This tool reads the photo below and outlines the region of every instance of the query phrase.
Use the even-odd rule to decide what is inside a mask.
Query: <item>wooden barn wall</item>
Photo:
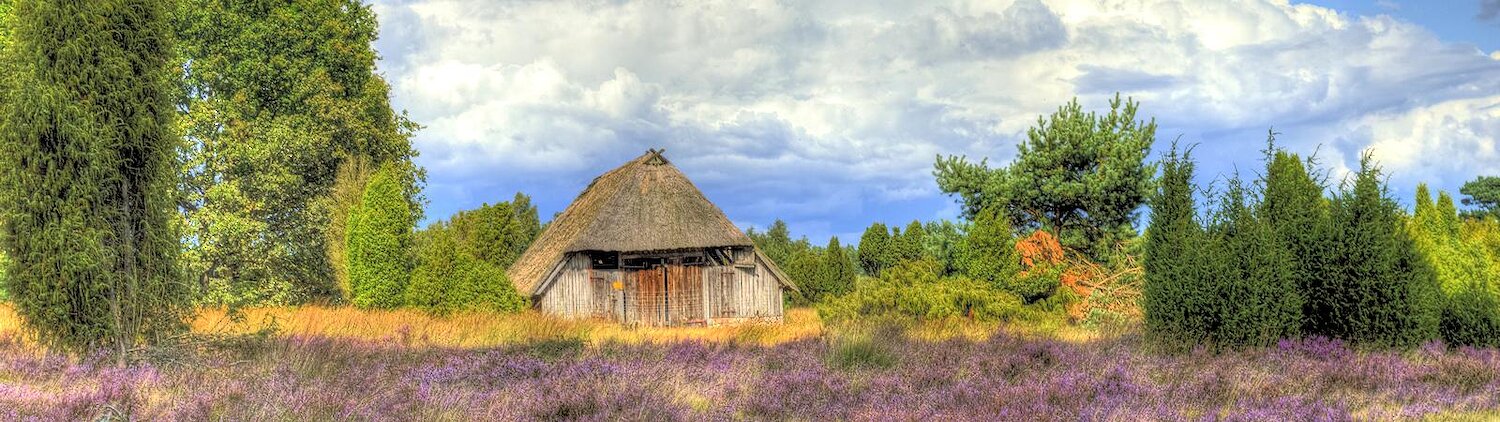
[[[714,267],[706,268],[704,274],[707,310],[710,320],[758,319],[780,319],[783,315],[781,287],[765,263],[760,261],[751,250],[736,251],[735,262],[753,262],[753,267],[747,268],[736,266]]]
[[[544,313],[570,318],[595,318],[617,320],[623,315],[627,322],[643,322],[649,324],[656,321],[640,321],[642,298],[637,295],[638,284],[626,279],[624,270],[591,270],[588,256],[580,254],[570,254],[561,270],[537,302],[538,309]],[[739,320],[780,320],[783,316],[782,288],[767,265],[749,250],[736,251],[735,261],[754,265],[704,266],[695,278],[703,282],[701,306],[695,307],[692,312],[705,312],[710,323],[733,322]],[[611,287],[619,280],[625,288],[623,297]],[[672,319],[676,320],[689,319],[687,314]]]
[[[538,304],[538,308],[545,313],[571,318],[587,318],[593,316],[595,309],[594,298],[596,288],[590,281],[590,263],[587,255],[577,254],[569,254],[562,269],[558,273],[549,288],[544,292]]]

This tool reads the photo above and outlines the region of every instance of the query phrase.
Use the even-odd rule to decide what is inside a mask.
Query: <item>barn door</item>
[[[668,265],[666,269],[667,278],[666,282],[667,294],[668,323],[672,325],[686,325],[705,321],[702,267],[698,266]]]
[[[634,297],[636,314],[633,319],[641,325],[650,326],[659,326],[665,324],[667,307],[666,273],[664,267],[653,268],[634,271]]]

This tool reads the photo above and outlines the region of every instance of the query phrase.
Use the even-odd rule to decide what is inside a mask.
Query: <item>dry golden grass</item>
[[[773,345],[796,340],[821,337],[827,330],[814,309],[806,308],[789,308],[783,324],[750,324],[710,327],[633,328],[604,321],[565,320],[536,313],[506,314],[475,312],[436,316],[413,310],[362,310],[345,307],[298,306],[244,309],[240,318],[230,318],[223,309],[201,309],[191,325],[197,333],[229,334],[251,333],[271,325],[282,336],[316,336],[377,341],[396,341],[406,345],[424,347],[482,348],[542,340],[561,339],[579,340],[592,344],[609,343],[662,343],[690,340],[711,342]],[[915,338],[934,341],[953,338],[983,340],[999,331],[1028,336],[1048,337],[1075,342],[1093,341],[1103,336],[1098,331],[1064,324],[1056,326],[1010,325],[955,319],[905,323],[905,332]],[[21,319],[8,304],[0,304],[0,336],[21,334]]]
[[[395,340],[415,346],[478,348],[550,339],[576,339],[596,344],[606,342],[633,343],[655,343],[694,340],[717,342],[736,342],[769,345],[819,336],[824,329],[815,311],[808,309],[789,309],[784,324],[748,324],[712,327],[633,328],[602,321],[566,320],[530,312],[515,315],[475,312],[436,316],[413,310],[367,310],[306,306],[279,308],[262,308],[245,310],[241,321],[231,320],[222,309],[203,309],[193,324],[195,331],[210,333],[249,333],[272,323],[283,335],[305,335],[370,340]]]

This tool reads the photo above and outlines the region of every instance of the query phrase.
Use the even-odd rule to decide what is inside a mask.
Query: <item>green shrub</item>
[[[1223,193],[1205,242],[1203,263],[1212,266],[1205,279],[1219,294],[1217,324],[1212,335],[1212,343],[1232,347],[1270,345],[1283,338],[1298,336],[1300,331],[1304,299],[1295,278],[1293,258],[1278,240],[1275,230],[1253,212],[1248,193],[1237,177],[1229,181],[1227,190]]]
[[[412,264],[410,247],[412,230],[414,226],[398,167],[386,165],[372,175],[358,206],[350,212],[346,239],[351,302],[360,308],[396,308],[404,303],[404,295],[411,276]]]
[[[422,232],[417,241],[419,264],[413,272],[410,284],[406,289],[404,302],[409,306],[440,314],[469,310],[480,310],[504,312],[518,312],[527,308],[527,300],[517,292],[500,267],[474,256],[458,246],[454,231],[441,222]]]
[[[1307,316],[1314,321],[1311,333],[1378,346],[1411,346],[1438,337],[1441,294],[1432,271],[1405,230],[1402,212],[1381,181],[1381,173],[1366,153],[1352,185],[1345,188],[1331,201],[1328,244],[1319,251],[1324,273],[1309,292],[1309,299],[1320,301],[1323,312]]]
[[[940,319],[952,317],[968,317],[983,320],[1007,320],[1021,313],[1022,304],[1019,297],[996,288],[989,283],[976,281],[963,277],[939,277],[939,265],[930,259],[899,264],[888,270],[880,278],[862,278],[852,293],[828,301],[818,307],[821,317],[830,322],[858,321],[865,318],[886,316],[925,319]]]
[[[963,249],[964,275],[974,280],[990,283],[998,287],[1004,287],[1019,271],[1019,261],[1015,249],[1015,240],[1012,235],[1011,227],[999,208],[981,210],[976,216],[964,242]]]
[[[1433,203],[1426,185],[1420,185],[1417,190],[1415,213],[1406,226],[1413,240],[1433,272],[1443,295],[1442,311],[1439,331],[1443,339],[1451,344],[1466,345],[1488,345],[1500,340],[1500,307],[1497,303],[1494,286],[1497,281],[1492,257],[1483,245],[1465,240],[1454,201],[1445,193],[1440,193],[1437,203]]]

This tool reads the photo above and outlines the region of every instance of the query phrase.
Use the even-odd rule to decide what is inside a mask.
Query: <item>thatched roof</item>
[[[753,243],[674,166],[657,151],[651,151],[596,178],[563,213],[551,222],[530,247],[506,272],[519,292],[530,296],[567,253],[585,251],[628,252],[649,252],[737,246],[753,247]]]

